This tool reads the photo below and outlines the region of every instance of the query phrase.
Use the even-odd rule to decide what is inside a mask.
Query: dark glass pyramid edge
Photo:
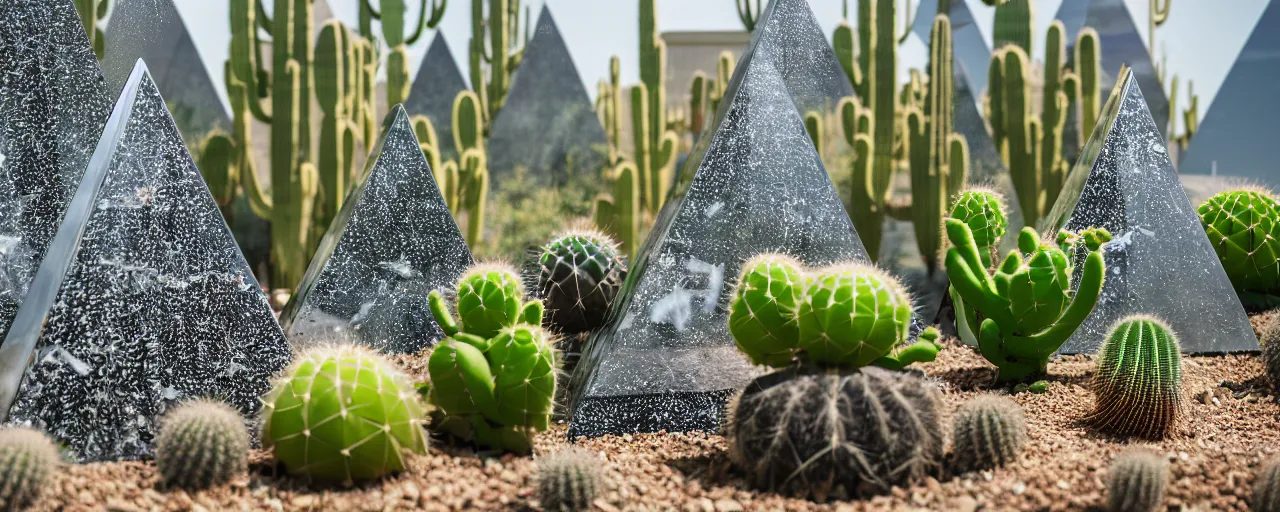
[[[7,421],[9,410],[15,399],[35,347],[42,333],[46,314],[53,304],[61,287],[62,281],[77,251],[73,249],[64,251],[49,251],[40,264],[26,296],[16,315],[7,335],[0,346],[0,422]],[[60,226],[49,247],[77,247],[95,206],[97,194],[109,170],[115,149],[126,132],[138,94],[146,82],[155,87],[145,63],[138,60],[107,121],[102,135],[78,187],[69,204]]]
[[[571,441],[580,437],[595,437],[636,433],[704,431],[712,433],[719,432],[725,408],[737,389],[707,392],[682,392],[655,394],[596,397],[583,399],[575,408],[574,417],[580,415],[607,418],[608,422],[603,425],[592,425],[599,428],[584,429],[581,422],[571,422],[567,435]],[[674,415],[669,411],[686,411],[688,414]]]

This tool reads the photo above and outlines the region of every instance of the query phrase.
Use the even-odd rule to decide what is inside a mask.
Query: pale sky
[[[1167,51],[1169,71],[1180,76],[1183,82],[1191,78],[1200,97],[1200,112],[1203,117],[1226,74],[1268,0],[1180,0],[1174,3],[1168,21],[1157,30],[1158,43]],[[636,0],[527,0],[535,18],[544,3],[548,4],[574,59],[587,91],[594,96],[596,81],[607,76],[609,57],[616,54],[622,59],[622,82],[637,82],[638,17]],[[221,97],[222,71],[230,38],[227,2],[222,0],[174,0],[196,42]],[[742,30],[733,0],[658,0],[659,31],[714,30]],[[466,77],[466,46],[470,33],[470,0],[450,0],[441,27]],[[808,0],[828,37],[841,18],[842,0]],[[912,38],[900,48],[901,70],[924,66],[928,50],[919,39]],[[1079,0],[1034,0],[1036,36],[1041,39],[1061,2]],[[993,9],[976,0],[966,0],[989,44]],[[335,14],[353,28],[356,24],[357,0],[327,0]],[[1148,0],[1125,0],[1146,41]],[[428,34],[410,50],[413,76],[433,34]],[[416,21],[418,1],[408,0],[411,21]],[[1186,96],[1177,100],[1180,108],[1187,106]],[[1043,42],[1038,39],[1033,45],[1041,52]]]

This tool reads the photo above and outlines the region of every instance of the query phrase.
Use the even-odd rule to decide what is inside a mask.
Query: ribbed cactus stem
[[[702,132],[705,122],[707,112],[708,80],[707,75],[700,70],[694,73],[690,86],[689,119],[689,128],[695,138]]]
[[[804,117],[804,125],[807,133],[817,153],[821,157],[823,154],[823,125],[821,115],[817,112],[807,112]]]
[[[1177,423],[1182,409],[1180,344],[1171,328],[1161,320],[1147,315],[1134,315],[1122,319],[1112,327],[1098,355],[1099,369],[1095,376],[1093,384],[1096,400],[1095,409],[1085,418],[1088,422],[1104,430],[1121,435],[1134,435],[1158,440],[1168,434]]]
[[[1097,32],[1091,27],[1084,27],[1078,34],[1075,49],[1075,68],[1080,85],[1081,125],[1083,134],[1091,133],[1095,127],[1101,106],[1100,86],[1101,64],[1099,38]]]
[[[407,48],[404,44],[392,48],[388,55],[387,62],[386,90],[387,104],[392,106],[402,104],[407,100],[410,89],[410,81],[408,65]]]
[[[999,49],[1007,45],[1014,45],[1020,47],[1024,52],[1031,53],[1033,11],[1031,0],[1005,0],[996,6],[993,32],[994,36],[994,48]]]
[[[481,101],[475,92],[467,91],[462,91],[455,97],[452,114],[452,129],[454,136],[455,147],[460,154],[470,149],[483,149],[483,115]]]
[[[873,154],[872,159],[872,196],[876,204],[882,205],[887,201],[894,168],[894,133],[897,115],[897,45],[895,31],[896,2],[892,0],[877,0],[874,5],[873,35],[870,45],[862,50],[871,52],[870,72],[866,77],[870,81],[868,105],[872,112]]]

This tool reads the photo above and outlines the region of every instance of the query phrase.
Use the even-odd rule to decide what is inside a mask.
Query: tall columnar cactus
[[[523,57],[523,44],[518,43],[521,22],[519,0],[488,0],[488,17],[485,12],[485,0],[471,0],[472,35],[469,44],[469,65],[471,85],[480,106],[482,131],[486,134],[490,125],[503,105],[510,86],[511,78]],[[527,26],[524,39],[528,39]],[[526,19],[526,25],[533,21]]]
[[[1135,448],[1119,455],[1111,466],[1107,481],[1109,512],[1155,512],[1161,509],[1168,482],[1168,462],[1160,456],[1145,449]]]
[[[953,432],[955,459],[958,471],[970,471],[994,469],[1016,461],[1027,438],[1025,418],[1022,408],[1010,398],[989,394],[979,396],[961,406],[955,415]]]
[[[1040,175],[1038,183],[1044,195],[1041,213],[1047,213],[1054,203],[1064,183],[1069,164],[1063,157],[1063,135],[1071,101],[1067,93],[1077,87],[1074,83],[1077,79],[1073,73],[1064,70],[1065,60],[1065,27],[1060,21],[1055,20],[1050,26],[1046,34],[1041,117],[1042,134],[1037,152],[1040,160],[1038,164]]]
[[[639,0],[639,73],[642,81],[631,89],[631,109],[634,158],[641,187],[642,204],[646,210],[655,214],[659,211],[669,186],[678,151],[679,136],[668,127],[666,116],[667,95],[666,90],[667,46],[659,35],[657,24],[656,0]]]
[[[1182,405],[1180,390],[1181,369],[1180,346],[1174,333],[1163,321],[1148,315],[1134,315],[1122,319],[1113,326],[1098,355],[1098,368],[1093,384],[1096,400],[1095,409],[1085,418],[1088,422],[1111,433],[1155,439],[1160,439],[1172,430],[1179,418]]]
[[[1034,229],[1024,227],[1018,238],[1018,250],[1010,252],[1001,265],[989,274],[969,225],[957,219],[946,219],[946,231],[952,246],[947,252],[945,265],[953,287],[965,303],[982,315],[981,326],[970,324],[968,329],[979,333],[979,350],[986,359],[999,367],[998,381],[1020,381],[1045,372],[1048,359],[1074,332],[1091,312],[1099,297],[1105,274],[1105,265],[1100,248],[1112,236],[1104,229],[1087,229],[1077,234],[1061,231],[1058,236],[1058,248],[1042,243]],[[1084,243],[1087,252],[1077,290],[1072,294],[1072,275],[1076,267],[1067,254],[1077,252],[1078,243]]]
[[[348,67],[356,64],[346,60],[353,58],[353,36],[345,26],[335,19],[324,24],[314,49],[315,67],[315,89],[317,102],[323,115],[317,152],[317,168],[321,192],[317,206],[317,228],[323,230],[336,215],[345,197],[349,182],[353,177],[356,132],[359,127],[352,119],[354,114],[349,84]],[[314,236],[323,236],[322,230]]]
[[[410,88],[407,53],[407,47],[416,43],[422,36],[426,28],[436,28],[442,19],[448,0],[432,0],[428,6],[428,0],[421,0],[418,19],[411,35],[405,38],[405,28],[406,4],[405,0],[379,0],[380,10],[374,6],[375,0],[361,0],[360,13],[373,19],[380,20],[384,39],[389,49],[386,72],[387,88],[387,105],[395,105],[404,103],[408,96]],[[372,41],[375,37],[367,23],[361,23],[362,36]]]
[[[1082,140],[1087,139],[1087,134],[1091,133],[1096,125],[1102,104],[1103,97],[1100,84],[1101,68],[1100,41],[1098,34],[1092,27],[1083,27],[1078,34],[1075,49],[1074,65],[1080,86],[1081,129],[1080,133],[1085,135]]]
[[[694,139],[700,135],[705,125],[707,110],[709,103],[710,82],[706,74],[700,70],[696,70],[690,82],[689,129]]]
[[[1031,53],[1032,26],[1033,22],[1033,8],[1030,0],[1005,0],[996,5],[993,34],[995,48],[999,49],[1007,45],[1014,45],[1020,47],[1024,52]]]
[[[538,250],[526,273],[534,294],[545,302],[547,313],[547,325],[559,333],[573,335],[590,332],[601,327],[626,275],[627,268],[616,242],[600,232],[583,230],[570,230],[555,238]]]
[[[735,0],[739,18],[747,32],[753,32],[762,12],[762,6],[760,0],[750,0]]]
[[[354,345],[342,345],[334,347],[318,347],[300,356],[263,400],[261,442],[291,474],[322,482],[352,484],[402,470],[408,455],[425,453],[427,443],[423,428],[425,408],[408,378],[388,361],[367,349]]]
[[[1199,206],[1198,212],[1206,233],[1243,304],[1251,310],[1259,310],[1280,305],[1280,204],[1270,191],[1259,188],[1248,188],[1218,193]]]
[[[596,198],[595,224],[601,230],[612,234],[619,242],[619,248],[624,255],[635,255],[640,242],[639,233],[642,207],[638,173],[634,164],[623,160],[611,172],[613,179],[613,195],[602,195]]]
[[[99,61],[105,58],[105,36],[103,30],[98,25],[107,15],[109,8],[110,0],[73,0],[79,14],[87,36]]]
[[[806,132],[818,155],[822,157],[824,148],[823,143],[823,124],[820,112],[807,112],[803,120]]]
[[[621,158],[619,151],[621,140],[621,106],[620,59],[615,55],[610,58],[610,77],[608,81],[600,81],[598,88],[598,93],[596,101],[596,112],[605,130],[609,153],[608,160],[609,165],[616,165]]]

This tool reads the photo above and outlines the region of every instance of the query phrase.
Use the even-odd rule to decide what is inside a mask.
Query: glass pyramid
[[[758,48],[768,48],[771,64],[777,71],[798,111],[803,115],[810,112],[833,112],[841,98],[855,95],[852,87],[843,71],[831,46],[808,3],[804,0],[770,0],[759,18],[759,23],[742,55],[752,54]]]
[[[766,46],[758,46],[740,60],[712,128],[691,157],[683,176],[673,187],[651,233],[640,250],[605,326],[588,341],[570,385],[574,398],[569,437],[645,431],[715,430],[725,399],[759,373],[737,349],[727,329],[727,301],[741,264],[759,252],[783,251],[813,266],[852,260],[867,261],[866,253],[806,132],[800,116]]]
[[[544,5],[537,22],[533,37],[524,50],[523,59],[514,76],[504,104],[493,122],[488,147],[491,190],[521,167],[533,181],[548,184],[563,184],[572,173],[597,173],[603,164],[601,152],[606,145],[605,134],[569,52],[548,7]]]
[[[425,115],[430,119],[435,130],[441,147],[442,159],[446,160],[456,158],[456,150],[454,146],[452,126],[452,110],[454,101],[458,93],[469,88],[454,58],[442,31],[437,31],[419,67],[408,97],[404,105],[410,115]]]
[[[103,77],[72,0],[6,0],[0,3],[0,340],[6,334],[77,187],[112,107]]]
[[[337,332],[349,332],[352,338],[383,352],[416,353],[443,338],[443,333],[428,309],[427,294],[432,290],[449,288],[472,262],[472,256],[422,153],[405,109],[397,104],[386,118],[380,139],[368,161],[361,180],[354,185],[322,241],[297,290],[279,318],[291,340],[329,340]]]
[[[1280,167],[1276,163],[1274,146],[1280,135],[1280,103],[1274,98],[1280,78],[1280,2],[1272,1],[1263,12],[1213,100],[1179,165],[1179,171],[1183,173],[1210,174],[1243,177],[1276,190],[1280,188]]]
[[[1161,134],[1144,101],[1136,76],[1126,70],[1113,90],[1077,164],[1069,174],[1064,189],[1042,225],[1042,231],[1055,232],[1061,228],[1074,231],[1089,227],[1104,227],[1112,233],[1114,239],[1104,247],[1107,269],[1101,297],[1093,312],[1060,350],[1064,355],[1095,352],[1111,326],[1120,319],[1131,314],[1152,314],[1168,322],[1179,336],[1183,353],[1220,353],[1258,350],[1258,343],[1244,311],[1174,171]]]
[[[172,405],[190,397],[207,396],[225,400],[247,415],[255,412],[272,376],[289,362],[290,350],[267,302],[192,160],[146,67],[140,61],[117,103],[64,219],[0,350],[0,409],[11,422],[36,425],[66,445],[74,457],[83,461],[130,459],[148,455],[156,428],[155,421]]]

